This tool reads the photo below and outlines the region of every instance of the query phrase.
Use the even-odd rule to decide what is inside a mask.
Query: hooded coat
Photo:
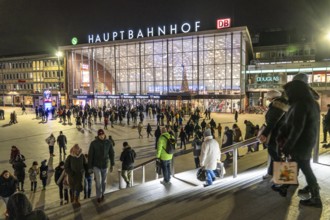
[[[82,149],[80,147],[78,154],[74,154],[74,152],[73,148],[71,148],[70,153],[65,162],[64,167],[65,171],[68,175],[68,177],[70,188],[76,190],[80,192],[83,190],[83,182],[84,178],[85,170],[84,166],[88,163],[85,157],[82,153]]]
[[[9,198],[7,205],[7,211],[9,216],[8,219],[11,220],[18,220],[22,219],[27,220],[47,220],[49,219],[46,215],[43,210],[38,210],[32,211],[32,206],[25,194],[19,192],[14,194]]]
[[[299,160],[308,160],[311,158],[312,150],[316,143],[319,128],[320,120],[320,109],[319,105],[315,100],[315,95],[311,91],[308,85],[301,81],[295,80],[284,85],[284,89],[287,96],[290,107],[285,119],[285,124],[281,127],[279,137],[278,139],[284,139],[282,147],[284,154],[290,154],[294,159]]]

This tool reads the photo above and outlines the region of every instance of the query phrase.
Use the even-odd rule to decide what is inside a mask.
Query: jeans
[[[97,167],[93,167],[94,176],[95,178],[96,196],[97,198],[101,198],[103,196],[106,189],[107,177],[108,172],[108,168],[102,169],[101,169]]]
[[[171,174],[171,160],[161,160],[161,166],[163,174],[164,180],[166,183],[169,182],[170,182]]]
[[[92,180],[92,176],[88,176],[90,177],[85,177],[84,180],[84,198],[90,198],[91,194]]]
[[[212,185],[213,181],[213,178],[214,180],[216,176],[215,175],[213,171],[214,170],[206,170],[206,176],[207,174],[206,179],[206,181],[208,185]]]
[[[129,184],[131,183],[132,170],[122,170],[121,173],[121,175],[126,183]]]

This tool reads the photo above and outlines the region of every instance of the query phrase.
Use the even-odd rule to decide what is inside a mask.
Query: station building
[[[151,27],[136,31],[130,30],[87,35],[88,43],[62,47],[58,48],[64,52],[67,62],[67,89],[69,102],[73,104],[89,104],[98,106],[120,104],[135,104],[156,103],[162,105],[170,105],[174,107],[196,108],[198,106],[202,108],[208,108],[216,112],[231,112],[243,109],[246,102],[245,87],[246,80],[245,73],[248,62],[252,57],[252,45],[247,27],[231,27],[217,29],[215,21],[214,30],[199,31],[200,21],[188,23],[178,24],[167,26]]]

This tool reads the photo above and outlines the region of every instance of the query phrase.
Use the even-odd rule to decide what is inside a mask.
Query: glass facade
[[[227,99],[231,95],[245,95],[245,79],[244,75],[247,57],[247,45],[250,45],[250,39],[246,28],[236,29],[239,31],[215,31],[188,35],[164,36],[164,38],[151,38],[121,41],[98,44],[90,44],[79,47],[64,48],[67,58],[68,95],[98,95],[103,94],[122,95],[126,94],[141,95],[153,94],[162,95],[178,93],[187,93],[196,95],[226,95]]]

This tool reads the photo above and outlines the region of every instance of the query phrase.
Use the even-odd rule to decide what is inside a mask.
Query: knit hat
[[[103,129],[99,129],[97,133],[99,135],[97,136],[104,134],[105,134]]]
[[[308,78],[307,74],[303,73],[300,73],[296,75],[293,77],[293,80],[299,80],[307,84],[308,84]]]
[[[44,160],[40,163],[43,165],[45,165],[47,162],[47,160]]]
[[[271,90],[266,93],[266,98],[269,99],[273,99],[277,97],[280,97],[281,96],[281,92],[277,90]]]
[[[211,129],[206,129],[204,132],[204,137],[212,136]]]

